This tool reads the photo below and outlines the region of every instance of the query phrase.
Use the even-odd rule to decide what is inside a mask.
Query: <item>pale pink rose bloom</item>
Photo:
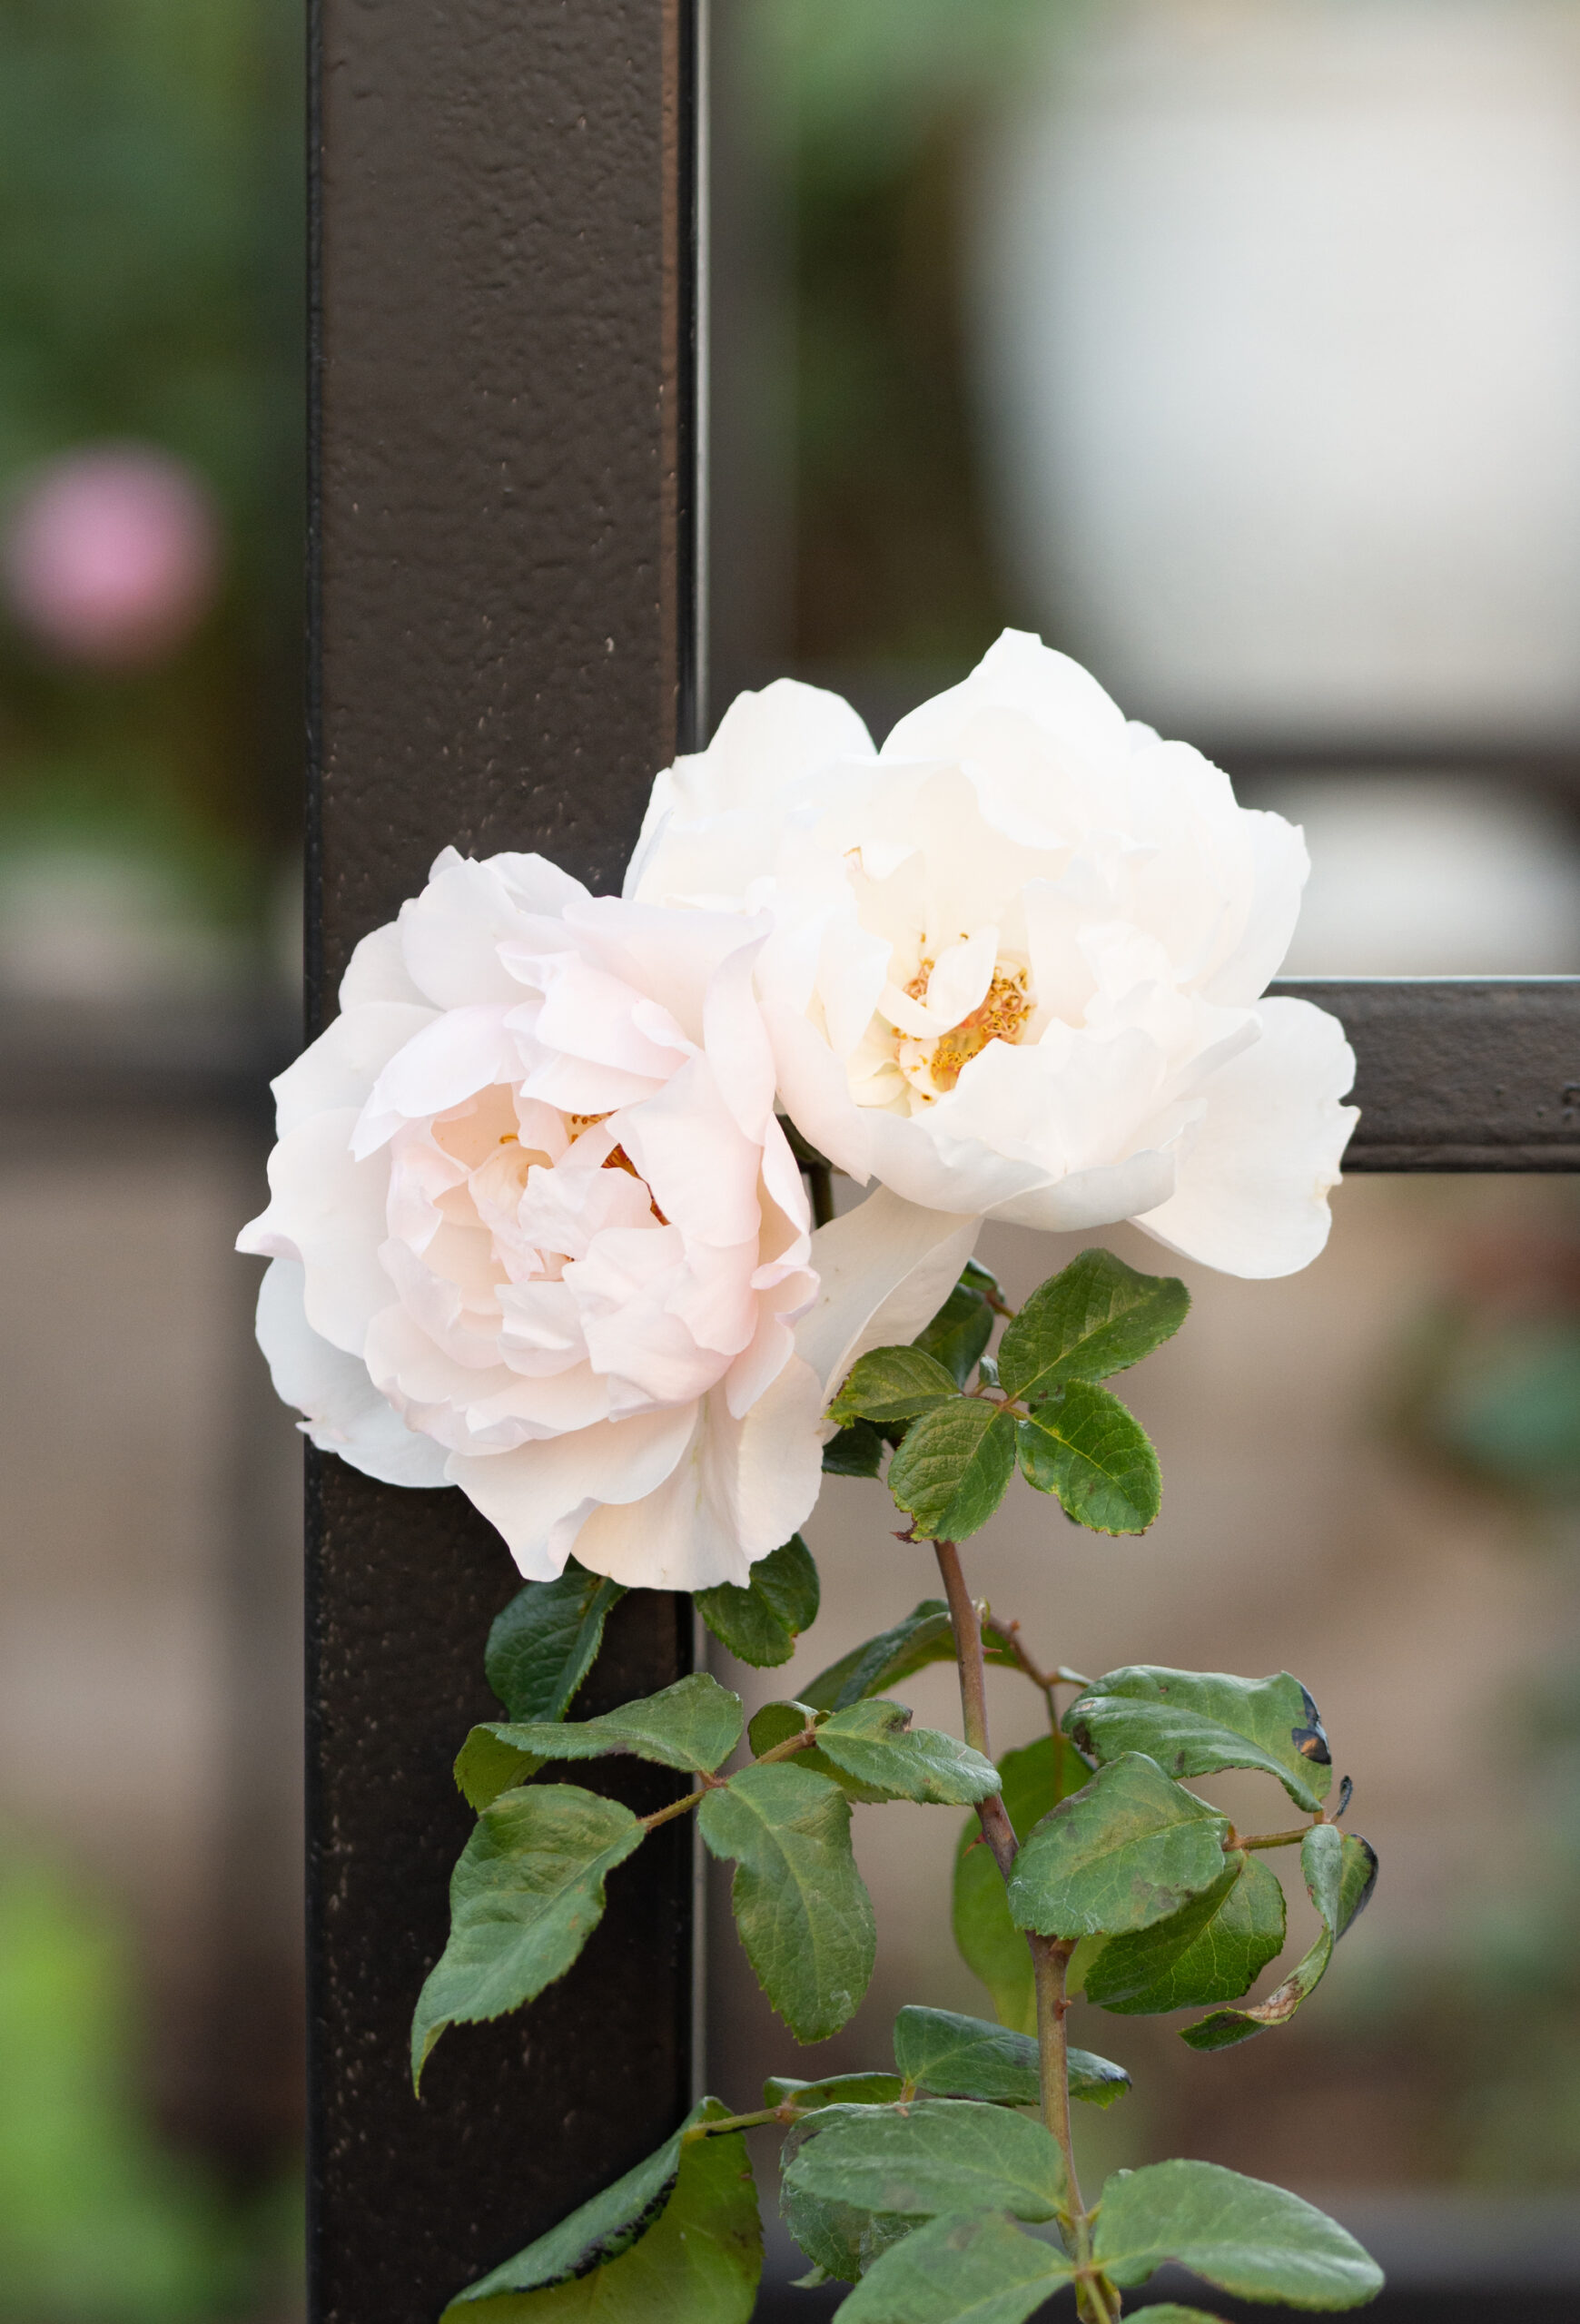
[[[273,1258],[261,1293],[257,1329],[281,1395],[303,1412],[311,1440],[374,1476],[410,1485],[458,1484],[500,1531],[526,1577],[552,1578],[569,1555],[628,1585],[694,1589],[736,1581],[805,1521],[817,1496],[826,1397],[863,1347],[911,1337],[943,1300],[970,1249],[976,1224],[881,1196],[815,1236],[801,1176],[775,1111],[774,1059],[752,981],[765,921],[597,898],[540,856],[502,854],[479,863],[445,851],[422,894],[359,947],[341,989],[341,1015],[275,1085],[280,1111],[268,1210],[240,1236],[239,1248]]]
[[[200,478],[185,465],[152,448],[106,446],[70,454],[45,466],[25,489],[11,518],[3,549],[6,592],[17,618],[45,645],[69,658],[112,667],[154,661],[183,643],[212,600],[220,567],[220,530],[211,498]]]
[[[709,748],[659,775],[626,892],[642,901],[768,911],[775,927],[756,970],[784,1109],[812,1144],[863,1185],[873,1179],[911,1202],[1062,1233],[1130,1220],[1175,1251],[1238,1275],[1277,1276],[1304,1266],[1323,1247],[1342,1153],[1358,1115],[1343,1103],[1355,1062],[1338,1019],[1306,1001],[1265,994],[1290,942],[1308,865],[1301,832],[1277,815],[1241,808],[1225,774],[1193,749],[1127,719],[1090,675],[1028,634],[1006,632],[967,680],[904,717],[877,752],[855,712],[834,694],[784,679],[732,704]]]

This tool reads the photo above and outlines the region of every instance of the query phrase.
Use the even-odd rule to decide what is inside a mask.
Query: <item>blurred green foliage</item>
[[[297,0],[10,0],[0,16],[0,511],[37,461],[83,445],[133,438],[192,462],[217,499],[227,536],[224,594],[193,641],[163,665],[136,675],[94,675],[56,664],[0,618],[0,849],[91,842],[163,861],[222,917],[254,906],[298,820],[302,507],[302,30]]]
[[[1574,1934],[1580,1909],[1580,1669],[1572,1643],[1559,1637],[1513,1697],[1475,1709],[1477,1726],[1507,1769],[1520,1876],[1462,1896],[1437,1959],[1381,1957],[1373,2010],[1393,2041],[1414,2044],[1422,2082],[1438,2095],[1434,2122],[1441,2175],[1492,2186],[1568,2189],[1580,2171],[1580,1958]],[[1580,1473],[1580,1211],[1570,1205],[1521,1236],[1471,1234],[1459,1247],[1441,1295],[1417,1320],[1398,1365],[1395,1425],[1417,1458],[1482,1490],[1512,1516],[1517,1552],[1573,1560],[1579,1547],[1573,1513]]]
[[[287,2183],[240,2212],[197,2167],[165,2152],[152,2132],[135,2087],[136,2010],[127,1940],[121,1925],[50,1866],[11,1844],[0,1869],[0,2316],[44,2324],[183,2324],[183,2319],[252,2314],[289,2295],[293,2241],[300,2242],[300,2194]]]
[[[1580,1314],[1479,1315],[1456,1304],[1432,1317],[1416,1420],[1423,1439],[1484,1482],[1526,1498],[1568,1501],[1580,1482]]]
[[[1016,612],[1006,597],[983,509],[967,357],[970,187],[975,151],[1027,77],[1046,73],[1057,40],[1084,13],[1085,0],[743,0],[742,29],[757,48],[749,79],[764,94],[765,149],[785,179],[794,222],[795,654],[805,664],[967,665]]]

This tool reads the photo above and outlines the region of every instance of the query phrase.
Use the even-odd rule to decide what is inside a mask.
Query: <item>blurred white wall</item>
[[[1264,742],[1546,742],[1580,736],[1580,12],[1567,0],[1136,0],[1091,11],[1079,32],[1050,9],[1050,65],[1042,93],[1013,99],[983,144],[975,240],[976,333],[998,525],[1027,602],[1135,711],[1189,734]]]
[[[1291,976],[1500,975],[1580,971],[1580,869],[1573,817],[1512,784],[1469,774],[1413,775],[1362,771],[1327,773],[1296,773],[1256,786],[1255,804],[1281,812],[1304,828],[1312,867],[1296,931],[1282,973]]]

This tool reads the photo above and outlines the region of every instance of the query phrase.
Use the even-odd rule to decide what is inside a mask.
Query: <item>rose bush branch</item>
[[[413,2080],[449,2026],[521,2010],[570,1969],[647,1835],[688,1814],[730,1875],[740,1941],[791,2035],[815,2043],[851,2018],[873,1974],[874,1916],[852,1850],[853,1814],[903,1804],[969,1810],[954,1864],[953,1928],[994,2018],[907,2005],[894,2023],[893,2063],[815,2083],[773,2078],[757,2111],[703,2099],[663,2146],[453,2303],[609,2324],[746,2324],[762,2258],[746,2131],[783,2126],[783,2209],[817,2277],[847,2283],[846,2324],[1016,2323],[1067,2284],[1088,2324],[1114,2324],[1123,2292],[1174,2260],[1239,2296],[1339,2309],[1370,2298],[1378,2272],[1339,2227],[1281,2191],[1188,2160],[1116,2175],[1089,2204],[1077,2176],[1071,2103],[1111,2104],[1129,2087],[1124,2070],[1067,2043],[1073,1997],[1124,2016],[1187,2009],[1186,2043],[1209,2053],[1289,2024],[1371,1893],[1376,1858],[1329,1811],[1330,1753],[1315,1705],[1299,1683],[1135,1666],[1086,1680],[971,1598],[960,1554],[1019,1479],[1081,1527],[1121,1541],[1147,1531],[1161,1505],[1156,1451],[1110,1382],[1172,1336],[1190,1305],[1183,1285],[1089,1248],[1015,1307],[972,1255],[984,1218],[1080,1235],[1123,1221],[1190,1259],[1248,1278],[1292,1273],[1321,1250],[1346,1138],[1353,1060],[1335,1019],[1306,1002],[1266,997],[1293,929],[1307,860],[1298,831],[1240,808],[1218,768],[1125,718],[1083,670],[1026,635],[1007,632],[968,680],[902,720],[880,749],[837,697],[785,680],[734,704],[707,750],[660,773],[620,898],[594,896],[540,855],[439,856],[424,891],[356,949],[333,1023],[281,1079],[269,1206],[240,1244],[267,1260],[257,1326],[277,1386],[316,1445],[388,1483],[461,1490],[496,1527],[526,1584],[492,1628],[484,1662],[503,1714],[463,1739],[456,1778],[477,1819],[452,1876],[450,1937],[417,1999]],[[590,1719],[572,1716],[613,1607],[629,1589],[685,1590],[720,1643],[760,1670],[791,1663],[822,1602],[805,1525],[826,1475],[884,1480],[910,1541],[934,1541],[944,1597],[926,1600],[755,1715],[706,1671]],[[1277,1782],[1308,1824],[1242,1835],[1189,1784],[1230,1766]],[[1298,1844],[1316,1935],[1264,2000],[1248,1997],[1286,1945],[1283,1896],[1263,1856]],[[1037,1688],[1049,1731],[992,1761],[986,1668]],[[676,1795],[643,1817],[571,1774],[616,1754],[672,1771]],[[915,1727],[895,1689],[938,1660],[958,1665],[964,1738]],[[862,1195],[835,1216],[834,1168]]]

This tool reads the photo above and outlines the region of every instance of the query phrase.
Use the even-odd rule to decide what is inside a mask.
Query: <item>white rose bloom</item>
[[[626,891],[640,901],[770,911],[775,930],[756,968],[784,1108],[807,1140],[864,1185],[874,1178],[911,1203],[1063,1232],[1131,1219],[1171,1249],[1236,1275],[1270,1277],[1303,1267],[1323,1246],[1341,1155],[1358,1114],[1342,1104],[1355,1060],[1336,1019],[1301,1000],[1260,998],[1288,949],[1308,864],[1300,832],[1276,815],[1240,809],[1227,777],[1192,748],[1129,722],[1089,674],[1027,633],[1006,632],[966,681],[904,718],[876,753],[858,716],[835,695],[786,680],[734,703],[709,749],[659,775]]]
[[[259,1297],[258,1333],[281,1395],[303,1412],[311,1440],[375,1477],[409,1485],[458,1484],[500,1531],[528,1578],[553,1577],[569,1554],[628,1585],[692,1589],[746,1580],[751,1562],[785,1541],[815,1504],[825,1397],[863,1347],[913,1335],[946,1296],[974,1239],[975,1220],[923,1212],[884,1194],[815,1236],[801,1177],[775,1112],[773,1059],[752,978],[768,922],[595,898],[543,858],[504,854],[479,863],[445,852],[421,896],[359,947],[341,989],[341,1015],[275,1084],[280,1110],[268,1210],[242,1233],[239,1248],[274,1259]]]

